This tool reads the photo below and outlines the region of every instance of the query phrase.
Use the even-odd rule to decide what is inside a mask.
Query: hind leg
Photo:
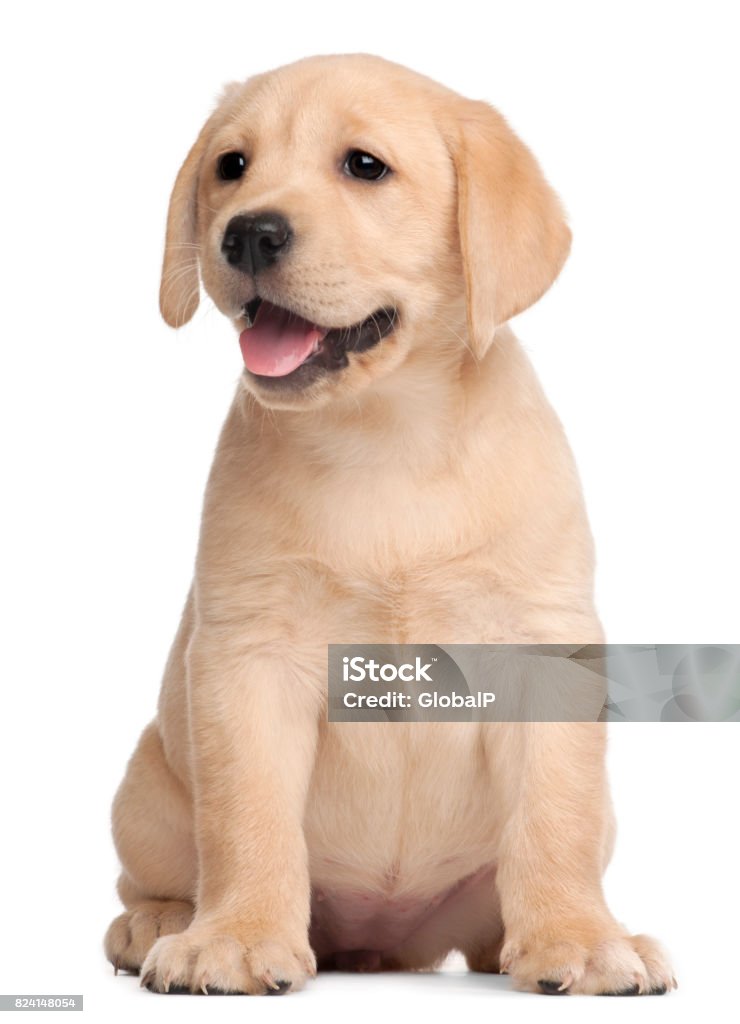
[[[108,929],[104,941],[106,956],[113,965],[116,975],[120,970],[137,975],[148,952],[160,936],[182,932],[189,926],[193,915],[193,903],[182,901],[141,900],[134,903],[131,908],[113,920]]]
[[[184,931],[194,914],[192,901],[197,879],[197,864],[192,821],[192,805],[187,791],[168,766],[156,723],[151,723],[145,730],[131,759],[124,779],[116,795],[113,808],[113,837],[123,868],[118,884],[118,892],[127,910],[112,922],[105,937],[105,954],[117,970],[138,971],[147,953],[159,936]]]

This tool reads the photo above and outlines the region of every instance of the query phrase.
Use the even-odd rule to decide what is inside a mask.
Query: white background
[[[740,370],[737,28],[733,3],[390,3],[201,3],[195,4],[5,4],[2,29],[2,361],[0,404],[3,467],[2,828],[0,991],[84,992],[88,1019],[341,1018],[392,1013],[393,1018],[617,1019],[730,1019],[738,957],[737,787],[740,734],[735,726],[623,726],[612,729],[611,766],[620,837],[606,885],[615,913],[635,930],[653,931],[673,950],[681,988],[665,1000],[557,1000],[510,994],[508,981],[452,971],[436,977],[331,976],[284,1000],[165,998],[139,991],[134,979],[113,978],[99,945],[114,912],[116,863],[108,833],[108,805],[140,729],[153,713],[160,673],[190,578],[202,491],[217,433],[242,363],[231,328],[206,302],[191,326],[175,335],[158,318],[156,300],[166,202],[177,168],[222,84],[314,52],[369,51],[406,63],[469,95],[493,101],[532,147],[569,209],[576,242],[567,268],[549,296],[514,323],[568,431],[582,474],[598,551],[598,604],[613,642],[740,642],[736,395]]]

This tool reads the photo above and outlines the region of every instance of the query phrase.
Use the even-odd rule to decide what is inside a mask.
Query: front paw
[[[551,995],[577,994],[630,995],[663,994],[676,987],[676,981],[665,953],[656,941],[646,936],[629,936],[625,934],[606,934],[601,938],[581,937],[577,933],[552,942],[535,936],[528,940],[514,938],[507,940],[502,951],[501,972],[511,974],[517,989]]]
[[[141,985],[155,992],[274,994],[282,994],[300,989],[307,977],[315,975],[315,957],[306,943],[274,940],[248,940],[225,931],[193,925],[181,934],[162,937],[152,947],[141,968]]]

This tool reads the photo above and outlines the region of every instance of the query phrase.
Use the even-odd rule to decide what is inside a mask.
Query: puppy
[[[571,237],[558,201],[531,154],[497,112],[400,67],[367,55],[312,58],[227,88],[178,173],[170,204],[160,298],[163,318],[175,328],[189,321],[199,304],[199,279],[218,308],[235,323],[245,367],[216,452],[205,499],[194,581],[165,672],[156,720],[145,729],[114,801],[112,829],[123,869],[117,887],[126,910],[109,928],[104,946],[114,967],[137,972],[152,991],[275,993],[298,989],[318,967],[373,970],[431,968],[457,948],[475,971],[509,972],[518,988],[543,993],[656,993],[675,985],[665,956],[650,938],[630,935],[609,913],[600,886],[614,834],[605,774],[602,724],[327,723],[327,643],[600,643],[603,637],[592,600],[592,545],[575,469],[563,432],[507,322],[546,292],[566,259]]]

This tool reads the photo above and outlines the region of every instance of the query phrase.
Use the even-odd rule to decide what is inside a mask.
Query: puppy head
[[[557,200],[529,152],[491,107],[464,99],[421,76],[375,57],[359,56],[313,58],[229,87],[190,151],[178,175],[170,202],[160,300],[163,319],[176,328],[191,319],[199,303],[199,278],[216,305],[237,326],[245,366],[244,383],[266,406],[297,408],[353,394],[391,373],[413,352],[430,363],[456,345],[462,359],[466,340],[478,359],[484,355],[498,326],[536,300],[554,280],[567,254],[570,236]]]

